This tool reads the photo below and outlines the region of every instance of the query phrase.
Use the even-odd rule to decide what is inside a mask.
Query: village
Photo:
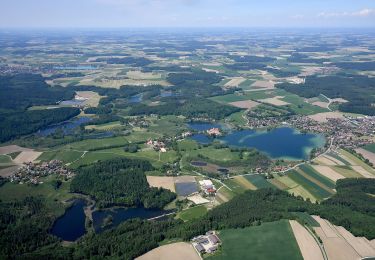
[[[293,127],[304,133],[314,133],[323,134],[327,140],[332,140],[332,149],[341,148],[353,149],[372,143],[372,138],[375,134],[375,117],[368,116],[354,117],[345,115],[341,118],[328,118],[322,122],[313,119],[307,116],[302,116],[298,115],[296,116],[292,116],[288,118],[273,117],[265,118],[259,118],[249,117],[249,128],[259,128],[267,126],[267,128],[275,128],[284,125]]]
[[[70,179],[74,176],[73,172],[66,168],[62,162],[58,160],[52,160],[48,162],[38,163],[34,163],[30,162],[26,163],[8,178],[11,180],[9,181],[21,184],[25,183],[29,183],[37,185],[41,183],[40,178],[55,174],[62,177],[66,179]]]

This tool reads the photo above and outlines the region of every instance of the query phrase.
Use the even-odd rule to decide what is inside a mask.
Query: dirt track
[[[309,232],[300,224],[296,221],[295,220],[291,220],[289,221],[301,252],[304,259],[305,260],[322,260],[324,259],[320,249],[315,240]]]
[[[173,192],[175,192],[174,177],[170,177],[152,176],[147,176],[147,180],[149,184],[151,187],[164,188],[169,190]]]
[[[199,260],[201,259],[191,244],[183,242],[179,242],[158,247],[141,256],[135,259],[142,260],[180,260],[178,259],[185,260],[183,259],[190,260]]]

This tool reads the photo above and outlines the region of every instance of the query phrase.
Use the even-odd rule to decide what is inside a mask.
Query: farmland
[[[254,227],[250,227],[242,229],[234,229],[224,230],[220,232],[219,236],[223,243],[223,246],[218,254],[207,259],[246,259],[250,254],[253,259],[303,259],[299,249],[298,245],[288,221],[283,220],[277,222],[267,223]]]
[[[322,259],[317,241],[305,227],[315,230],[331,258],[340,253],[357,257],[373,252],[345,230],[373,239],[372,197],[375,169],[372,164],[375,155],[373,105],[373,82],[370,59],[374,57],[373,35],[365,33],[331,33],[279,32],[211,32],[178,33],[161,31],[157,34],[130,32],[83,32],[61,36],[29,33],[22,36],[0,32],[0,118],[1,124],[0,171],[0,209],[9,223],[0,224],[0,233],[11,240],[3,242],[0,254],[10,258],[51,258],[52,253],[61,258],[182,259],[200,259],[197,253],[187,241],[212,229],[219,233],[222,244],[216,253],[203,257],[210,259]],[[86,199],[84,234],[76,242],[60,242],[62,238],[49,233],[55,221],[78,197]],[[71,180],[52,172],[46,177],[33,176],[33,165],[47,165],[53,159],[73,173]],[[11,177],[19,167],[24,167],[32,182],[16,184]],[[101,233],[96,230],[98,226],[110,229]],[[340,238],[340,242],[334,241],[327,234]],[[345,245],[343,252],[338,252],[339,245]],[[320,216],[311,217],[312,211]],[[94,223],[99,217],[101,224]]]

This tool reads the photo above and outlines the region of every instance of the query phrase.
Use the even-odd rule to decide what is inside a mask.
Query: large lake
[[[260,151],[268,155],[274,159],[282,159],[297,160],[308,159],[310,153],[313,148],[318,148],[323,147],[325,143],[325,139],[323,135],[313,134],[304,134],[292,128],[286,127],[279,127],[281,128],[276,128],[270,131],[264,130],[247,130],[233,131],[223,136],[216,138],[207,137],[205,134],[197,134],[192,136],[192,139],[202,144],[208,144],[216,140],[220,141],[231,146],[251,148],[255,148]],[[212,127],[218,127],[215,123]]]

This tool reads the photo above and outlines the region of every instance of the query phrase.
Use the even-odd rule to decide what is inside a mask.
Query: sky
[[[344,28],[359,27],[375,27],[375,0],[0,0],[0,28],[112,28],[157,27],[262,27],[325,27],[329,28],[338,27]]]

